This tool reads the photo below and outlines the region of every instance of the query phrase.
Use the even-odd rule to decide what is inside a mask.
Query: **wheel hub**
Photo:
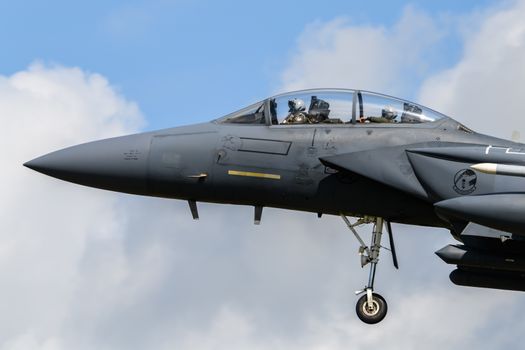
[[[364,303],[362,309],[364,314],[365,314],[368,316],[375,316],[379,311],[380,307],[377,301],[373,300],[371,303],[367,302]]]

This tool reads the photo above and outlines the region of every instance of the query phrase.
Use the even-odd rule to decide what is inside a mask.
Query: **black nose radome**
[[[150,135],[139,134],[102,140],[79,145],[63,149],[34,159],[23,164],[28,168],[59,179],[83,185],[116,191],[143,194],[147,192],[148,159],[150,140]]]

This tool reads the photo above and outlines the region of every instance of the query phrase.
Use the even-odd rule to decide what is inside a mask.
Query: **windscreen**
[[[233,113],[227,115],[215,121],[219,123],[232,124],[254,124],[258,125],[266,123],[264,112],[264,101],[261,101]]]

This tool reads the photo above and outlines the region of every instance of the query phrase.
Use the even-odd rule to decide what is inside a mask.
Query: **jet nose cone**
[[[55,177],[59,177],[67,167],[69,162],[68,163],[67,157],[63,157],[68,152],[57,151],[52,153],[36,158],[23,164],[26,167],[44,174]]]
[[[50,176],[67,181],[83,185],[116,191],[140,194],[146,194],[147,188],[147,160],[149,152],[150,136],[145,134],[139,134],[91,142],[71,147],[47,154],[24,163],[26,167]]]
[[[40,172],[42,172],[42,167],[39,163],[39,159],[43,157],[39,157],[37,158],[36,158],[23,164],[23,166],[27,167],[33,170]]]

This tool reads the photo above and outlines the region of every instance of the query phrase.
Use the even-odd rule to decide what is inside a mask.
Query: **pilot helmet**
[[[395,109],[391,106],[386,106],[382,111],[382,117],[387,119],[392,120],[396,118],[397,116]]]
[[[300,111],[305,111],[305,104],[303,100],[296,98],[292,100],[290,100],[288,101],[289,111],[290,112],[292,113]]]

